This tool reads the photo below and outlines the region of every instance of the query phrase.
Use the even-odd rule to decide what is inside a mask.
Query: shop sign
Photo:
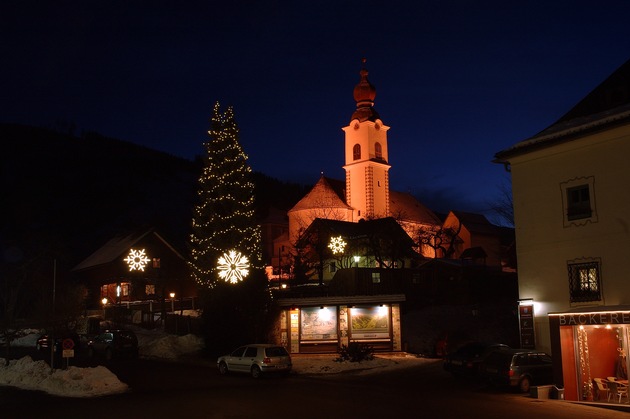
[[[598,313],[580,313],[570,314],[566,313],[557,315],[560,326],[585,325],[621,324],[630,324],[630,312],[600,312]]]
[[[520,304],[519,307],[519,322],[521,343],[521,347],[527,349],[535,349],[535,342],[534,319],[534,308],[533,304]]]

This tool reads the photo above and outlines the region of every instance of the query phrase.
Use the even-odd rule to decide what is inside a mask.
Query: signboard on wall
[[[519,304],[519,321],[520,337],[521,347],[525,349],[535,349],[535,341],[534,318],[534,309],[533,303],[528,304]]]

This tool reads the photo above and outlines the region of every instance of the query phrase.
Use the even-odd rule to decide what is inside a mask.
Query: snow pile
[[[28,390],[40,390],[57,396],[72,397],[95,397],[129,391],[127,384],[123,383],[106,367],[82,368],[70,366],[66,369],[59,369],[52,371],[45,361],[34,361],[31,357],[27,356],[17,360],[12,360],[5,367],[5,360],[0,357],[0,384]],[[294,374],[332,375],[347,372],[355,374],[369,374],[383,371],[409,367],[439,361],[434,359],[419,358],[405,353],[399,354],[376,354],[373,360],[358,362],[338,362],[336,354],[308,355],[296,354],[292,356]],[[183,359],[184,356],[198,354],[203,348],[203,339],[193,335],[178,336],[166,334],[159,330],[134,329],[138,338],[140,356],[172,360]],[[40,331],[34,330],[12,342],[13,346],[34,346]]]
[[[128,386],[120,381],[113,373],[103,366],[99,366],[92,368],[80,368],[71,366],[64,370],[51,370],[50,366],[44,361],[34,361],[31,357],[27,356],[17,360],[11,360],[7,367],[4,359],[0,358],[0,385],[12,386],[28,390],[40,390],[53,395],[71,397],[93,397],[121,393],[128,391]]]

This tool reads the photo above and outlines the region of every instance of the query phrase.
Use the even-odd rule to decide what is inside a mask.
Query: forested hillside
[[[201,161],[191,161],[126,142],[90,133],[77,137],[41,128],[3,124],[0,127],[0,138],[4,147],[1,154],[2,200],[2,226],[0,232],[3,260],[19,264],[56,259],[60,272],[70,269],[116,234],[154,227],[176,246],[185,247],[196,193],[197,181],[202,165]],[[288,210],[305,193],[305,187],[276,180],[255,172],[257,212],[263,218],[269,205]]]

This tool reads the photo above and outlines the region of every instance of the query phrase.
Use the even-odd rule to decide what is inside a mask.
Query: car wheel
[[[519,383],[519,387],[520,391],[524,393],[528,393],[530,391],[531,385],[531,381],[529,377],[525,377],[521,379]]]
[[[256,379],[260,377],[261,376],[261,372],[260,368],[256,365],[255,365],[251,367],[251,376]]]
[[[225,362],[221,362],[218,367],[219,373],[222,375],[226,375],[228,372],[228,368],[226,363]]]

